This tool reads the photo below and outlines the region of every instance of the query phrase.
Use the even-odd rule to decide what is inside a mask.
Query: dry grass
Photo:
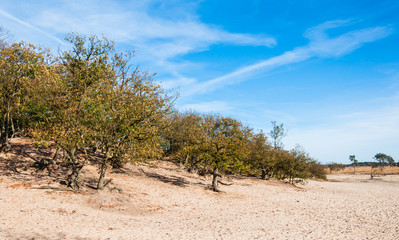
[[[391,167],[387,166],[382,169],[382,170],[379,168],[373,168],[370,166],[359,166],[361,167],[356,167],[355,171],[353,167],[347,167],[341,170],[335,171],[332,172],[332,174],[371,174],[372,171],[374,175],[375,174],[384,175],[399,174],[399,167],[395,166],[396,167]]]

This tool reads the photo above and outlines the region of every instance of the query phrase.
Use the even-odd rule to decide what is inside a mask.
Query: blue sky
[[[300,144],[316,159],[323,163],[336,162],[349,163],[349,155],[356,154],[358,161],[372,161],[372,157],[379,152],[386,153],[398,161],[399,127],[399,1],[262,1],[258,0],[236,1],[215,0],[189,1],[174,0],[168,1],[149,0],[133,1],[96,1],[92,0],[36,1],[2,0],[0,7],[0,25],[8,29],[16,41],[23,40],[51,48],[55,50],[69,48],[62,38],[69,32],[104,35],[115,41],[120,49],[137,49],[133,64],[157,74],[156,78],[164,87],[177,89],[181,96],[175,104],[180,110],[191,109],[203,112],[218,112],[238,119],[256,130],[270,131],[272,120],[283,123],[288,132],[283,141],[287,149]]]

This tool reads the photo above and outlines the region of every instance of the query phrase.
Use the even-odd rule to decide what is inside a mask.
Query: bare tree
[[[5,28],[1,26],[0,27],[0,48],[2,48],[6,46],[11,36],[8,30]]]
[[[284,128],[283,124],[278,125],[276,122],[277,121],[271,121],[273,129],[269,132],[273,145],[274,149],[281,148],[282,146],[281,140],[285,135],[286,137],[286,132]]]

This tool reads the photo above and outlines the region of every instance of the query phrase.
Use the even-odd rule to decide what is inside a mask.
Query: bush
[[[326,179],[325,167],[321,164],[315,161],[312,161],[309,165],[309,172],[311,177],[314,178],[326,180],[327,178]]]

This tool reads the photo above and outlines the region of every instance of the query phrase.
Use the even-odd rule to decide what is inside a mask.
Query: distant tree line
[[[352,163],[351,164],[347,164],[331,163],[326,165],[326,166],[329,170],[330,173],[344,169],[346,167],[352,167],[354,168],[354,172],[356,171],[356,167],[363,166],[372,166],[370,167],[375,168],[379,167],[382,170],[385,166],[389,166],[391,167],[395,166],[399,166],[399,162],[396,163],[394,159],[390,156],[383,153],[377,153],[373,158],[377,161],[375,162],[360,162],[357,160],[355,155],[351,155],[350,154],[349,159]]]
[[[263,178],[287,179],[293,183],[296,179],[315,178],[325,178],[324,166],[313,159],[300,146],[288,151],[282,147],[281,140],[285,133],[283,125],[272,121],[272,129],[267,135],[262,132],[257,133],[238,120],[217,114],[204,114],[193,112],[179,112],[174,109],[173,101],[177,98],[154,81],[154,76],[130,64],[134,52],[117,52],[113,42],[103,37],[68,34],[65,39],[71,45],[71,49],[61,52],[56,57],[49,51],[24,42],[8,44],[5,29],[0,29],[0,112],[1,122],[0,151],[10,151],[9,138],[22,135],[32,137],[39,141],[51,142],[57,149],[52,160],[42,159],[40,164],[47,166],[55,163],[55,159],[60,158],[69,170],[66,179],[67,185],[76,190],[81,186],[80,173],[92,155],[102,156],[97,162],[99,171],[97,189],[103,189],[108,182],[104,179],[109,166],[120,167],[125,163],[149,159],[167,159],[178,162],[190,171],[212,175],[211,189],[217,191],[220,177],[225,173],[254,175]]]

